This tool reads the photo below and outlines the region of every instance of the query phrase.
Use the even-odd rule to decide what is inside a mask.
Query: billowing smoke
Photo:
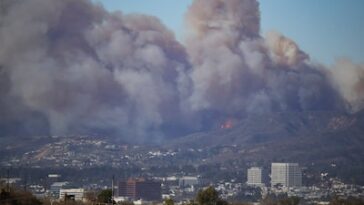
[[[308,55],[299,49],[298,45],[293,41],[275,32],[271,32],[267,34],[266,41],[270,52],[270,56],[273,62],[279,66],[285,66],[283,67],[294,68],[296,64],[297,65],[302,63],[306,60],[308,59]]]
[[[190,99],[191,107],[197,110],[208,109],[228,115],[243,114],[247,112],[261,112],[299,110],[327,110],[340,109],[342,105],[341,98],[331,85],[325,70],[309,63],[307,54],[300,50],[293,41],[277,33],[269,33],[265,40],[260,36],[259,25],[259,10],[257,1],[253,0],[196,0],[187,14],[188,24],[193,32],[187,43],[187,49],[193,65],[192,77],[194,89]]]
[[[5,8],[8,12],[2,18],[0,34],[0,61],[2,78],[1,82],[5,84],[2,90],[2,98],[8,104],[2,104],[2,112],[7,112],[5,118],[13,118],[17,113],[19,109],[38,113],[45,118],[50,132],[57,134],[108,131],[121,136],[129,136],[138,140],[145,136],[161,136],[160,128],[167,123],[174,124],[179,124],[179,104],[187,86],[183,84],[188,66],[184,49],[175,39],[173,34],[161,24],[159,20],[153,17],[140,15],[124,15],[120,12],[114,13],[108,13],[101,7],[85,0],[74,1],[70,0],[59,1],[33,0],[20,2]],[[8,108],[15,108],[8,114]]]
[[[259,5],[256,0],[195,0],[186,13],[188,35],[184,44],[179,43],[173,34],[155,17],[117,12],[111,13],[89,0],[72,0],[54,1],[40,0],[18,1],[2,0],[0,7],[0,121],[0,128],[3,135],[68,134],[104,134],[141,142],[154,141],[183,134],[208,127],[228,117],[238,119],[248,113],[288,111],[323,110],[358,111],[363,107],[364,94],[363,87],[364,67],[342,60],[332,70],[310,63],[308,55],[301,50],[295,42],[276,32],[269,33],[263,38],[260,33],[260,20]]]
[[[364,107],[364,65],[357,65],[353,63],[347,59],[339,59],[332,69],[332,73],[335,85],[347,103],[347,110],[354,112],[361,111]]]

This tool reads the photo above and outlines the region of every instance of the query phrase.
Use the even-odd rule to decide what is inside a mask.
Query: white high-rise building
[[[272,187],[278,184],[280,184],[284,187],[301,187],[302,185],[302,173],[298,163],[272,163],[271,168],[271,185]]]
[[[247,183],[248,185],[259,186],[263,185],[262,180],[262,168],[258,167],[252,167],[247,170]]]

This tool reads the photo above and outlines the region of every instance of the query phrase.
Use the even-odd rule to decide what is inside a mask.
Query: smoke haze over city
[[[3,136],[37,135],[98,134],[114,136],[127,141],[140,142],[157,141],[215,127],[230,119],[238,120],[251,113],[318,111],[336,111],[354,114],[364,107],[364,66],[343,58],[330,67],[311,61],[309,56],[295,42],[277,31],[261,34],[259,2],[255,0],[194,0],[185,15],[186,39],[182,43],[176,39],[176,35],[156,17],[139,14],[125,14],[121,11],[110,12],[98,4],[88,0],[65,0],[61,1],[33,0],[25,1],[3,0],[0,10],[0,129]]]

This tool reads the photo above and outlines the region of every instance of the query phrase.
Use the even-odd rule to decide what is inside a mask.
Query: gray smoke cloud
[[[155,17],[136,14],[125,15],[121,12],[108,12],[103,7],[88,0],[70,0],[54,1],[40,0],[18,1],[2,0],[0,7],[0,90],[0,125],[3,135],[68,134],[105,134],[136,142],[156,141],[206,128],[228,117],[239,118],[248,113],[263,112],[321,110],[359,111],[363,104],[363,66],[353,64],[349,61],[340,61],[331,69],[311,63],[308,55],[302,51],[294,41],[274,31],[261,37],[259,3],[255,0],[195,0],[187,11],[186,18],[188,35],[184,44],[179,43],[172,32]]]
[[[161,136],[160,127],[167,122],[173,124],[179,124],[178,114],[180,98],[184,95],[185,86],[183,83],[188,66],[184,49],[175,39],[174,34],[161,24],[159,20],[153,17],[140,15],[124,15],[120,12],[108,13],[100,6],[85,0],[74,1],[70,0],[57,1],[37,0],[19,2],[7,7],[5,15],[2,19],[0,31],[0,61],[2,78],[1,82],[5,84],[2,94],[2,99],[15,102],[1,107],[3,112],[9,108],[30,110],[44,116],[52,134],[62,134],[95,131],[112,131],[123,137],[128,136],[137,140],[142,140],[145,135]],[[15,112],[6,113],[5,118],[11,118],[19,113]]]
[[[258,2],[254,0],[195,0],[187,15],[188,24],[193,32],[187,41],[186,46],[194,68],[191,75],[194,87],[192,95],[189,100],[192,108],[196,110],[205,109],[211,109],[229,115],[243,114],[249,112],[263,112],[295,110],[299,111],[310,110],[326,110],[341,109],[343,103],[337,92],[330,84],[330,79],[323,68],[310,64],[308,57],[293,41],[278,33],[274,32],[270,33],[264,38],[260,36],[259,24],[260,19]]]
[[[341,94],[346,101],[347,109],[352,112],[356,112],[362,110],[364,107],[364,64],[355,64],[347,59],[339,59],[336,63],[331,69],[335,87]]]

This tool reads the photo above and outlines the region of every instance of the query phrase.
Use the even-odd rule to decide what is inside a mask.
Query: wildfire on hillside
[[[233,128],[233,120],[231,119],[227,119],[226,121],[221,124],[220,128],[223,129],[229,129]]]

